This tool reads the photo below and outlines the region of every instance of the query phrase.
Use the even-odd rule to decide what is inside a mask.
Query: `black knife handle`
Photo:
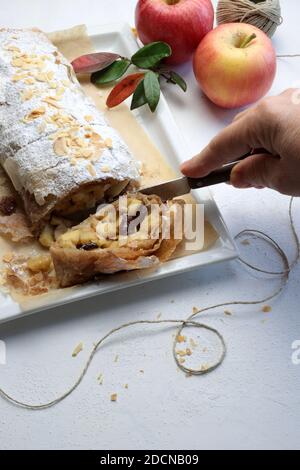
[[[212,172],[205,177],[199,178],[187,178],[191,189],[197,189],[230,181],[231,172],[234,167],[240,162],[236,161]]]
[[[263,154],[270,153],[264,149],[255,149],[241,157],[239,160],[229,163],[218,169],[213,171],[208,175],[204,177],[200,178],[187,178],[191,189],[197,189],[230,181],[231,172],[234,167],[241,161],[246,158],[256,154],[265,153]]]

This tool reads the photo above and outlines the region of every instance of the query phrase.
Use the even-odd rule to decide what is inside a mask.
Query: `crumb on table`
[[[266,306],[262,307],[262,312],[265,313],[270,313],[272,311],[272,307],[268,305],[264,305]]]
[[[73,351],[72,356],[72,357],[76,357],[83,349],[83,344],[81,341],[75,348]]]
[[[228,310],[224,310],[224,314],[227,316],[232,316],[232,312]]]
[[[177,335],[176,340],[176,342],[181,343],[186,341],[186,337],[183,335]]]

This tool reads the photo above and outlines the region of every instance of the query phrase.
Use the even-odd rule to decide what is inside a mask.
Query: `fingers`
[[[266,154],[262,154],[249,157],[236,165],[232,171],[230,181],[232,185],[238,188],[244,188],[255,187],[259,189],[265,187],[276,189],[276,182],[280,173],[280,159],[274,157]]]
[[[224,164],[237,159],[247,153],[253,148],[262,147],[255,129],[255,120],[250,113],[249,116],[242,117],[234,122],[218,134],[202,152],[190,160],[184,162],[181,166],[182,173],[190,177],[203,177]]]

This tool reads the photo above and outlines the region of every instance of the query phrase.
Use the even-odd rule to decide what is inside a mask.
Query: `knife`
[[[264,153],[270,153],[263,149],[255,149],[242,156],[242,157],[235,161],[225,165],[206,176],[201,178],[192,178],[184,176],[164,183],[145,188],[139,189],[140,192],[146,195],[150,195],[155,194],[165,201],[176,197],[188,194],[193,189],[198,189],[230,181],[231,170],[241,161],[246,158],[255,154]]]

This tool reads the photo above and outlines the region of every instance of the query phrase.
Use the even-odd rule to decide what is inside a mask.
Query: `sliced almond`
[[[9,45],[3,48],[6,50],[11,51],[21,52],[21,50],[16,46],[12,44]]]
[[[263,306],[262,311],[264,313],[270,313],[272,311],[272,307],[268,305],[264,305],[266,306]]]
[[[31,85],[35,83],[35,82],[34,78],[30,77],[29,77],[25,79],[24,78],[24,82],[29,85]]]
[[[112,139],[111,138],[107,138],[107,140],[106,138],[104,142],[106,146],[106,147],[111,148],[113,147]]]
[[[176,354],[181,357],[183,357],[187,355],[186,350],[176,350]]]
[[[176,340],[178,343],[181,343],[186,341],[186,337],[183,335],[177,335]]]
[[[39,82],[45,82],[47,81],[47,77],[45,73],[40,73],[35,75],[35,79]]]
[[[47,81],[51,81],[54,77],[54,71],[50,71],[46,72]]]
[[[12,81],[15,82],[25,79],[26,79],[26,74],[16,74],[12,77]]]
[[[57,95],[60,96],[64,94],[65,92],[65,87],[62,87],[62,86],[58,88],[57,91]]]
[[[112,171],[111,170],[111,168],[107,165],[105,165],[101,167],[101,171],[105,173],[108,172]]]
[[[79,153],[79,156],[82,156],[84,158],[90,158],[93,154],[93,150],[88,148],[86,149],[81,149]]]
[[[54,152],[59,156],[63,156],[68,154],[68,148],[65,137],[59,137],[54,141],[53,146]]]
[[[90,139],[92,143],[97,143],[101,140],[101,136],[97,133],[93,132],[94,133],[91,133]]]
[[[23,118],[23,122],[30,122],[40,117],[45,114],[46,110],[45,111],[45,107],[41,107],[33,110],[27,115]]]
[[[51,96],[44,98],[42,101],[58,109],[62,108],[61,107],[56,101],[55,97],[49,97]]]
[[[11,61],[11,65],[14,67],[22,67],[24,65],[24,61],[20,58],[15,58]]]
[[[73,352],[72,353],[72,357],[76,357],[83,349],[83,344],[81,341],[75,348]]]
[[[96,175],[97,174],[95,169],[91,163],[90,163],[87,165],[87,169],[92,177],[95,177]]]
[[[32,89],[26,89],[22,92],[21,97],[21,99],[24,101],[29,100],[33,97],[34,93],[34,90]]]

